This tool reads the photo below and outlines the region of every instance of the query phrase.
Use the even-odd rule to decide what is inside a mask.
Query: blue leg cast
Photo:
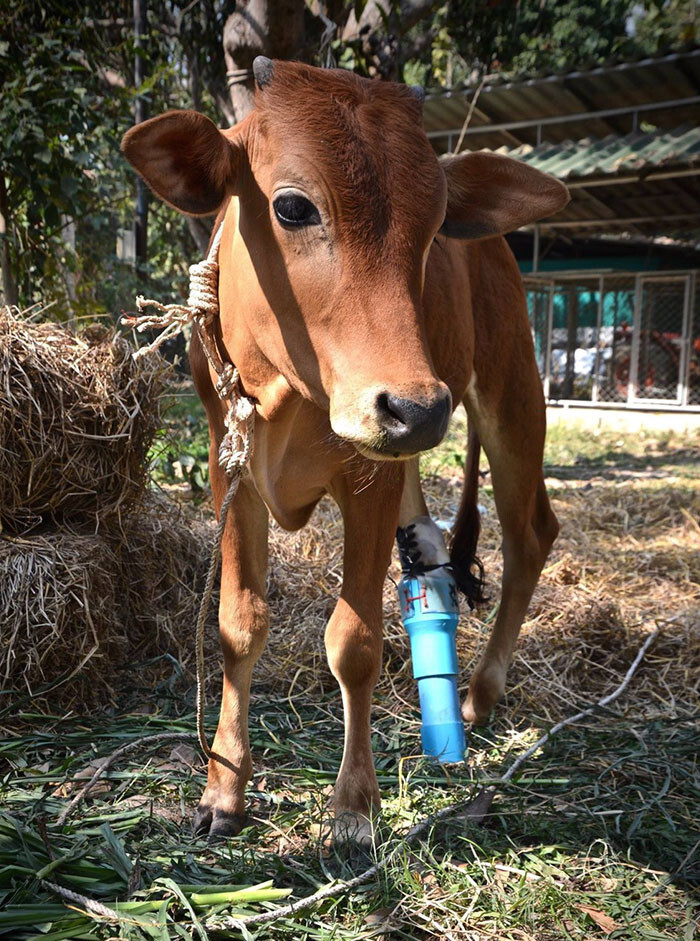
[[[458,663],[456,649],[456,630],[459,616],[456,585],[448,569],[443,566],[422,566],[416,558],[415,544],[409,554],[406,550],[406,535],[412,527],[399,531],[398,537],[404,573],[398,587],[399,601],[404,625],[410,637],[413,673],[418,683],[422,720],[422,745],[424,753],[446,764],[464,761],[466,747],[465,732],[461,715],[457,687]],[[430,571],[420,571],[421,567]]]

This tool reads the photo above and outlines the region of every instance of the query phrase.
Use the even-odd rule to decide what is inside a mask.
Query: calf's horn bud
[[[257,56],[253,62],[253,71],[256,83],[261,90],[271,82],[274,68],[273,63],[270,59],[264,56]]]

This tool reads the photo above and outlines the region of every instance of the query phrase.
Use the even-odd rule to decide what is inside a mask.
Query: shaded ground
[[[557,426],[548,444],[545,473],[562,531],[536,592],[511,671],[508,693],[486,729],[471,731],[469,764],[457,774],[420,760],[416,695],[392,584],[386,584],[386,668],[376,696],[374,743],[386,825],[399,831],[437,808],[474,794],[483,781],[496,777],[552,723],[601,698],[617,686],[648,632],[659,626],[662,631],[628,690],[614,706],[558,734],[499,795],[483,827],[458,817],[392,863],[383,877],[349,896],[252,934],[260,938],[357,938],[549,941],[566,938],[691,939],[698,937],[700,869],[700,762],[700,440],[668,435],[575,434]],[[129,710],[84,717],[23,714],[0,748],[7,770],[0,787],[4,810],[16,821],[0,828],[0,926],[11,937],[76,938],[215,937],[225,915],[281,905],[281,901],[187,909],[173,888],[229,883],[250,885],[270,879],[299,897],[363,863],[344,859],[323,847],[323,809],[342,755],[342,721],[335,685],[323,660],[322,633],[340,583],[341,522],[335,506],[324,500],[308,529],[290,536],[273,528],[270,585],[273,620],[272,639],[257,671],[250,729],[256,772],[251,787],[250,825],[238,838],[218,847],[193,840],[186,823],[205,779],[193,742],[147,751],[118,764],[62,829],[56,819],[76,787],[75,772],[129,740],[161,730],[193,731],[192,690],[177,664],[157,689],[138,689],[133,672],[122,679]],[[500,563],[496,516],[487,473],[480,494],[485,510],[481,550],[492,600],[472,615],[463,612],[459,642],[464,682],[496,612]],[[130,891],[173,900],[159,912],[124,916],[119,927],[70,913],[37,883],[37,873],[53,866],[48,878],[110,904]],[[458,421],[445,443],[425,461],[426,488],[433,515],[449,522],[459,501],[464,432]],[[184,468],[183,492],[205,484],[197,411],[187,402],[186,451],[168,457]],[[219,679],[212,657],[208,726],[214,728]]]

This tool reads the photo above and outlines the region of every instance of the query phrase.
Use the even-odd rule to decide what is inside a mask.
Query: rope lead
[[[220,400],[226,407],[224,419],[226,432],[219,446],[218,463],[231,480],[220,509],[216,536],[196,624],[197,728],[199,744],[207,759],[214,757],[207,740],[204,724],[204,630],[221,554],[221,548],[229,507],[235,496],[249,458],[252,445],[255,413],[254,404],[242,391],[239,372],[231,362],[223,361],[212,326],[219,315],[218,286],[218,255],[223,227],[222,223],[215,234],[206,259],[189,267],[190,282],[188,304],[164,304],[140,295],[135,299],[139,316],[122,316],[121,323],[142,333],[146,330],[160,330],[159,336],[133,353],[135,359],[157,351],[165,342],[180,334],[187,324],[194,323],[197,328],[207,360],[218,378],[215,387]],[[142,313],[149,307],[160,313]]]

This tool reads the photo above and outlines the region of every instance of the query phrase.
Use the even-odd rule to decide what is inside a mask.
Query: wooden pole
[[[135,258],[137,270],[145,274],[148,258],[148,215],[149,193],[147,186],[139,176],[137,182],[137,195],[134,228]],[[134,81],[136,89],[140,89],[144,81],[145,65],[142,52],[144,38],[147,32],[147,0],[133,0],[135,58],[134,63]],[[146,97],[140,94],[136,98],[134,111],[135,123],[140,123],[148,118],[148,103]]]
[[[10,247],[11,228],[10,217],[10,210],[4,175],[0,170],[0,266],[2,270],[2,287],[4,298],[4,303],[9,306],[18,306],[18,293],[12,265],[12,255]]]

